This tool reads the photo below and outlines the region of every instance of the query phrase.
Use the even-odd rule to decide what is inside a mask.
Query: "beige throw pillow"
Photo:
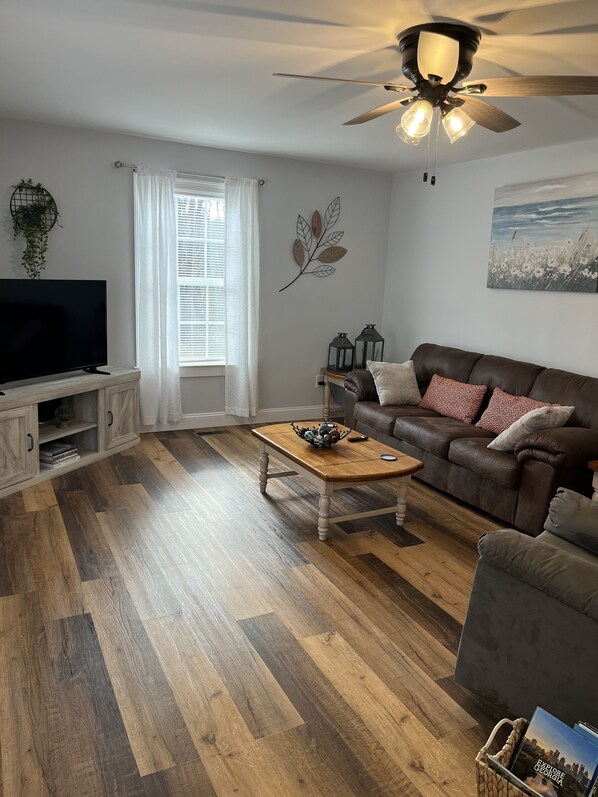
[[[517,442],[529,434],[537,431],[564,426],[571,416],[575,408],[571,406],[563,406],[556,405],[538,408],[530,411],[517,420],[503,432],[496,437],[486,448],[501,451],[513,451]]]
[[[381,405],[419,405],[421,397],[416,378],[413,360],[401,364],[373,361],[367,361],[367,367],[373,377]]]

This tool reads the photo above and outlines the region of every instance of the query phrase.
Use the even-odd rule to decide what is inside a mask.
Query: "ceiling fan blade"
[[[598,6],[594,0],[566,0],[566,2],[553,2],[545,4],[520,8],[511,7],[502,11],[490,13],[475,17],[473,21],[475,25],[482,28],[484,32],[492,35],[499,34],[514,35],[556,34],[570,32],[595,32],[598,22]]]
[[[466,88],[472,86],[485,85],[487,90],[483,92],[485,97],[517,97],[540,96],[560,96],[593,95],[598,94],[598,76],[514,76],[483,79],[466,82],[462,85]]]
[[[367,112],[344,123],[344,125],[352,125],[361,124],[369,121],[396,110],[405,105],[409,104],[412,100],[412,98],[406,98],[401,100],[395,101],[376,108]]]
[[[418,70],[424,78],[428,79],[430,75],[440,78],[442,84],[449,83],[455,74],[459,59],[459,41],[450,37],[427,31],[422,31],[419,35],[417,53]]]
[[[374,82],[362,80],[353,80],[329,77],[308,75],[303,75],[284,73],[274,73],[273,76],[287,77],[292,78],[316,80],[321,80],[351,84],[364,85],[384,88],[391,91],[404,92],[413,91],[413,87],[410,87],[390,82],[385,83],[379,82]]]
[[[466,96],[461,96],[458,98],[464,102],[462,109],[469,118],[481,126],[494,132],[505,132],[515,128],[521,123],[500,109],[482,100]]]

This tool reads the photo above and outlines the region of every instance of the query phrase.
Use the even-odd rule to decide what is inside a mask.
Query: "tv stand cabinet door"
[[[107,450],[138,439],[139,435],[139,397],[138,382],[133,382],[106,387],[106,397],[105,446]]]
[[[33,405],[8,410],[0,411],[0,490],[30,479],[37,475],[39,467],[37,414]]]

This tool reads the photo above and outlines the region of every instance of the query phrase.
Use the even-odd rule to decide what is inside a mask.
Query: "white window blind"
[[[225,363],[224,288],[224,181],[216,178],[178,178],[176,183],[175,196],[177,220],[177,258],[180,324],[179,329],[180,365]]]

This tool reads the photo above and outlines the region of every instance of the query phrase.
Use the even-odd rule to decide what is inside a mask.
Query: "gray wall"
[[[307,162],[190,146],[143,138],[47,125],[4,121],[0,123],[0,181],[3,212],[0,233],[0,277],[25,276],[20,268],[21,243],[13,241],[8,205],[12,186],[22,178],[40,182],[55,196],[61,215],[62,228],[51,231],[46,276],[50,278],[104,278],[108,280],[109,331],[109,362],[130,367],[134,360],[134,298],[132,182],[131,171],[112,168],[114,159],[198,174],[262,177],[267,183],[260,191],[262,261],[260,331],[260,409],[318,405],[322,399],[322,388],[315,388],[315,374],[325,362],[328,344],[337,331],[347,331],[353,339],[366,322],[381,323],[387,249],[391,177],[380,173]],[[310,214],[317,208],[323,213],[328,203],[339,194],[341,198],[341,216],[336,228],[346,231],[343,242],[349,252],[339,264],[337,273],[326,279],[306,275],[284,293],[277,292],[298,271],[291,255],[297,213]],[[183,379],[183,409],[186,414],[223,411],[223,377]]]
[[[388,357],[398,360],[406,359],[420,342],[433,342],[522,359],[598,376],[596,345],[598,337],[598,295],[487,289],[486,284],[494,189],[499,186],[542,179],[598,171],[598,141],[554,147],[440,168],[435,188],[423,184],[420,172],[395,176],[391,203],[388,264],[382,327],[389,339]],[[466,140],[453,146],[468,146]]]

